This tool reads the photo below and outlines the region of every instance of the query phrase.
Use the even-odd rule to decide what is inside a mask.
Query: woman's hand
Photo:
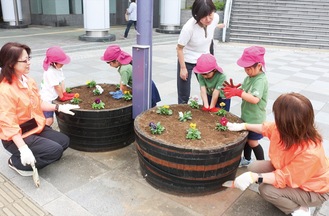
[[[180,78],[185,81],[187,81],[188,77],[188,72],[186,68],[182,69],[180,71]]]

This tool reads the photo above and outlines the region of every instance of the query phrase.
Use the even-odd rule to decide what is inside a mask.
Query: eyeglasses
[[[26,63],[30,62],[30,61],[32,57],[30,56],[25,60],[19,60],[16,62]]]

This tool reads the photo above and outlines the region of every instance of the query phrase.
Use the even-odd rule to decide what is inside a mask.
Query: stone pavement
[[[77,151],[69,148],[64,154],[61,160],[39,171],[41,182],[40,188],[35,188],[31,177],[21,177],[7,166],[9,154],[1,145],[0,158],[0,215],[45,215],[64,216],[147,215],[184,215],[261,216],[276,216],[284,214],[270,204],[261,199],[257,192],[257,185],[253,185],[243,193],[237,189],[227,189],[213,194],[201,196],[182,196],[165,193],[149,185],[141,175],[139,168],[139,164],[134,145],[133,144],[125,148],[109,152],[94,153]],[[127,40],[120,39],[124,31],[124,26],[113,26],[109,32],[116,35],[117,40],[113,42],[81,42],[77,38],[85,33],[83,28],[67,27],[30,26],[25,29],[0,29],[0,46],[9,41],[15,41],[29,45],[32,49],[32,62],[30,76],[40,83],[42,75],[42,63],[46,49],[51,46],[56,45],[61,46],[70,56],[72,60],[70,64],[64,66],[67,87],[85,84],[87,80],[94,80],[100,82],[118,83],[119,76],[115,69],[110,67],[99,59],[109,44],[119,44],[126,51],[131,53],[131,46],[136,44],[136,34],[132,29]],[[316,122],[324,138],[324,144],[327,155],[329,155],[329,50],[319,50],[283,47],[265,46],[267,51],[265,56],[268,80],[270,84],[267,120],[273,120],[271,109],[274,100],[281,94],[287,92],[300,92],[311,99],[316,113]],[[178,35],[163,34],[154,32],[153,39],[153,79],[159,89],[162,99],[158,105],[171,104],[177,103],[176,86],[176,53],[175,49]],[[215,47],[215,55],[224,72],[236,82],[242,82],[246,74],[236,63],[244,48],[251,45],[216,42]],[[329,204],[327,201],[323,206],[315,210],[314,215],[320,216],[329,215]],[[240,107],[241,99],[233,98],[230,111],[240,116]],[[192,86],[192,95],[199,95],[199,89],[197,81],[193,77]],[[260,141],[266,153],[268,149],[268,140],[264,139]],[[244,172],[246,168],[239,168],[238,174]]]

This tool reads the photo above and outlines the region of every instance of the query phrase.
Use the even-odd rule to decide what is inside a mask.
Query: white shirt
[[[135,2],[131,2],[128,9],[127,10],[127,11],[129,15],[129,20],[137,21],[137,4]]]
[[[219,21],[219,15],[216,13],[214,13],[214,18],[211,24],[207,26],[207,37],[205,37],[205,30],[201,26],[197,24],[195,19],[193,17],[188,20],[184,25],[179,35],[178,44],[184,47],[183,51],[184,55],[184,60],[189,63],[196,64],[197,60],[201,55],[201,54],[205,54],[210,52],[210,46],[212,39],[213,41],[214,33]]]
[[[63,80],[65,79],[63,72],[60,70],[58,70],[51,66],[49,66],[48,70],[43,72],[43,79],[41,83],[40,93],[41,97],[42,100],[50,103],[58,97],[57,93],[54,87],[55,86],[60,85]]]

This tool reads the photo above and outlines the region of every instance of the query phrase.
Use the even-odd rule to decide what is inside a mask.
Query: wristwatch
[[[258,179],[256,183],[259,184],[261,184],[263,182],[263,178],[262,174],[258,173]]]

